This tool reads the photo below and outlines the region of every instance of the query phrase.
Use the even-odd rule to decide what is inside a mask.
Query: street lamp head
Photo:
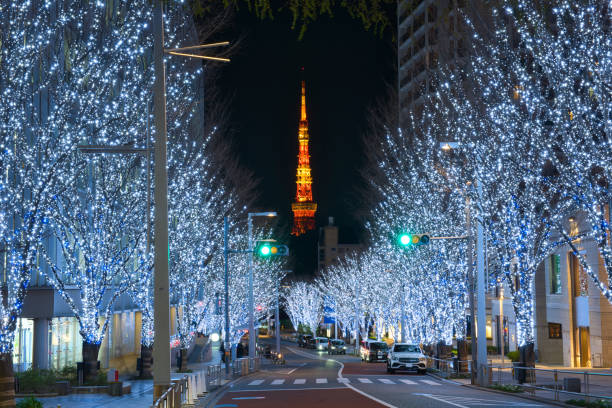
[[[248,215],[249,218],[254,217],[276,217],[277,215],[277,213],[275,212],[269,211],[267,212],[255,212],[253,213],[249,212]]]
[[[457,142],[440,142],[439,145],[440,149],[441,149],[446,152],[450,151],[450,150],[458,147],[459,143]]]

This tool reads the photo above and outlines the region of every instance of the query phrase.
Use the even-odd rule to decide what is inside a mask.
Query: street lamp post
[[[486,279],[485,274],[484,235],[483,227],[481,221],[477,221],[477,237],[476,241],[477,271],[476,275],[477,285],[477,309],[478,319],[475,319],[473,284],[472,250],[473,246],[473,239],[470,233],[471,229],[471,219],[469,199],[470,198],[466,197],[466,225],[468,236],[468,264],[469,272],[468,284],[469,300],[471,312],[472,344],[472,358],[476,363],[476,367],[472,367],[472,377],[475,371],[478,383],[482,386],[486,385],[487,350],[486,343]],[[441,142],[439,146],[442,150],[447,151],[458,147],[458,142]],[[482,188],[480,183],[476,183],[478,197],[482,195]],[[474,360],[474,346],[476,346],[477,358]],[[477,343],[474,342],[474,334],[477,338]]]
[[[254,306],[253,283],[253,252],[254,248],[253,244],[252,217],[273,217],[278,214],[275,212],[258,212],[256,213],[248,213],[247,221],[248,223],[248,243],[249,257],[248,262],[249,284],[249,353],[250,365],[257,354],[255,352],[256,343],[255,339],[254,316]]]

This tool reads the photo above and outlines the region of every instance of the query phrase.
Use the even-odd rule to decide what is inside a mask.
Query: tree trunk
[[[0,353],[0,407],[16,407],[15,396],[15,390],[13,369],[12,354],[10,353]]]
[[[534,343],[527,343],[526,345],[519,347],[520,365],[522,367],[535,367],[535,360]],[[518,369],[518,383],[522,384],[530,380],[532,375],[534,374],[534,370]]]
[[[83,382],[86,383],[90,382],[95,381],[98,375],[98,356],[100,345],[96,344],[90,343],[83,341],[82,349],[83,369]]]
[[[141,345],[141,361],[140,378],[144,379],[148,379],[153,378],[152,371],[153,358],[152,355],[152,346]]]
[[[178,371],[181,372],[185,372],[187,369],[187,362],[188,349],[182,347],[179,351],[179,358]]]
[[[457,372],[468,372],[468,345],[466,339],[457,340],[457,353],[458,363]]]

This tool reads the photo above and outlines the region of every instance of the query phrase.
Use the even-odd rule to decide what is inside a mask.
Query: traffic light
[[[289,252],[287,245],[281,245],[277,244],[275,240],[262,240],[257,242],[254,253],[263,258],[267,258],[271,256],[288,256]]]
[[[399,242],[401,246],[405,247],[419,245],[424,245],[428,244],[430,240],[429,235],[425,234],[415,234],[403,233],[399,235]]]

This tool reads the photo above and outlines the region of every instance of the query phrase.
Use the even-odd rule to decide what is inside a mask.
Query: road
[[[354,408],[410,407],[429,408],[439,407],[443,408],[516,407],[531,408],[553,406],[509,395],[502,395],[467,387],[448,381],[441,380],[431,376],[407,373],[387,375],[384,363],[361,363],[358,358],[351,356],[332,356],[314,351],[299,348],[293,343],[284,343],[282,349],[287,361],[284,366],[264,365],[258,373],[236,380],[208,406],[212,408],[311,408],[315,407]]]

